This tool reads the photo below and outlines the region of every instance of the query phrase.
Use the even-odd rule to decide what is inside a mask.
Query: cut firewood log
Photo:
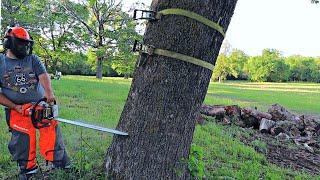
[[[271,114],[272,118],[272,120],[277,121],[283,121],[287,120],[292,121],[298,121],[300,118],[297,116],[293,114],[287,110],[282,106],[278,104],[276,104],[272,105],[268,110],[268,113]]]
[[[241,108],[239,106],[235,105],[229,105],[231,106],[226,106],[224,107],[226,111],[226,114],[230,116],[235,116],[240,117],[241,113]]]
[[[257,110],[249,108],[243,108],[242,111],[241,110],[243,116],[252,116],[260,120],[264,118],[266,119],[270,119],[272,118],[271,114],[263,112],[261,112]]]
[[[258,129],[260,125],[260,121],[256,118],[252,116],[248,116],[250,117],[242,118],[243,124],[244,122],[245,127],[249,128],[252,127],[255,129]]]
[[[252,127],[259,130],[260,122],[263,118],[267,119],[271,119],[271,115],[267,113],[260,112],[257,110],[249,108],[244,108],[242,109],[241,110],[241,114],[242,120],[244,123],[246,127]]]
[[[320,136],[320,125],[317,125],[315,128],[316,135],[319,136]]]
[[[266,133],[270,132],[270,129],[275,126],[276,123],[274,121],[264,118],[262,118],[261,122],[260,120],[260,125],[259,129],[261,133]]]
[[[281,133],[285,133],[284,129],[280,127],[274,127],[270,129],[270,133],[275,136],[279,135]]]
[[[224,117],[226,114],[225,106],[218,105],[210,106],[206,105],[202,105],[201,110],[200,108],[200,113],[208,116],[212,116],[214,117],[216,116],[220,118]]]
[[[290,131],[293,126],[295,126],[295,122],[289,121],[277,121],[274,127],[272,128],[271,129],[271,134],[276,136],[277,135],[282,132],[283,133],[291,134],[290,133]]]

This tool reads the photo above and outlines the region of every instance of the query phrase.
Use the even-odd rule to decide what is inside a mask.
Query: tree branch
[[[93,35],[98,36],[98,33],[92,28],[84,21],[72,10],[70,10],[67,6],[63,4],[63,1],[61,4],[64,9],[68,12],[69,12],[71,16],[77,20],[86,27],[90,34],[95,34]]]

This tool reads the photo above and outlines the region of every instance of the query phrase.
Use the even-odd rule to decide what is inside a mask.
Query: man
[[[44,66],[36,55],[32,54],[33,41],[26,30],[21,27],[11,27],[6,33],[4,39],[4,47],[6,51],[6,55],[0,54],[0,85],[1,89],[0,96],[0,104],[5,106],[7,122],[12,135],[8,147],[13,158],[18,164],[20,171],[20,179],[27,179],[38,171],[36,160],[36,129],[33,125],[30,116],[24,112],[30,107],[30,103],[36,102],[44,96],[49,104],[56,100],[51,85],[51,80]],[[39,128],[40,136],[39,140],[40,154],[55,168],[68,168],[70,165],[70,161],[66,152],[59,127],[57,121],[53,120],[48,127]]]

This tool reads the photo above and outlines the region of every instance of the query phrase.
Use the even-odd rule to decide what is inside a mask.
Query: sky
[[[238,0],[238,2],[232,19],[226,34],[226,39],[234,49],[239,49],[251,56],[260,55],[263,49],[270,48],[280,50],[284,56],[296,55],[311,56],[320,56],[320,4],[316,5],[310,3],[310,0]],[[128,6],[139,1],[137,0],[123,0],[125,5]],[[145,4],[150,5],[152,0],[142,0]]]

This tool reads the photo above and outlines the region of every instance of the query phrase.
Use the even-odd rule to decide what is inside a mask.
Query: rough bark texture
[[[201,105],[205,97],[212,72],[204,68],[188,63],[162,56],[152,56],[142,55],[140,60],[146,60],[145,65],[136,69],[130,91],[117,128],[129,132],[130,137],[115,137],[106,155],[106,169],[110,179],[190,179],[186,161],[188,158],[197,116]],[[195,57],[214,64],[224,37],[220,33],[194,20],[181,16],[169,15],[163,17],[160,21],[148,23],[144,39],[145,44],[153,45],[158,48],[165,49]],[[237,0],[153,0],[152,9],[158,11],[169,8],[181,8],[195,12],[220,24],[226,30],[232,17]]]
[[[98,58],[97,61],[96,76],[96,78],[101,79],[102,79],[102,70],[103,72],[102,68],[103,64],[103,59],[102,58]]]

